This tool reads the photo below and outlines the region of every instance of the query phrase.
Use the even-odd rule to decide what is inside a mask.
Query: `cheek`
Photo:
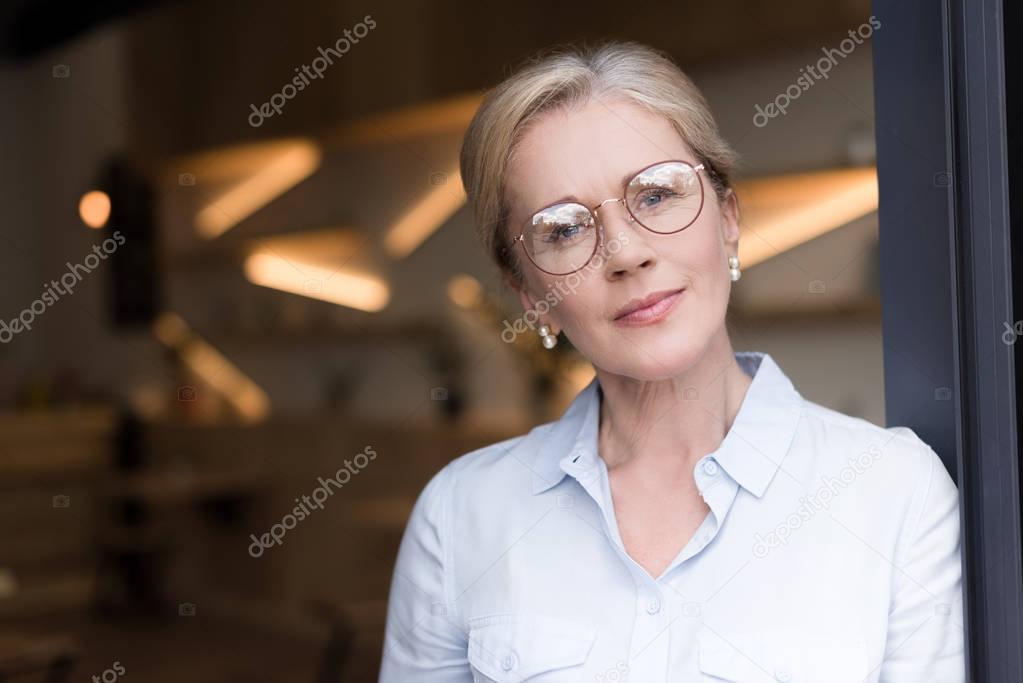
[[[585,282],[575,282],[563,281],[559,287],[553,287],[549,290],[552,301],[550,315],[569,338],[575,340],[583,336],[592,335],[595,328],[602,324],[606,305],[606,292],[587,287]]]
[[[719,287],[723,280],[727,281],[728,266],[726,252],[714,220],[710,220],[698,226],[693,226],[685,232],[694,231],[689,235],[685,235],[674,252],[674,260],[680,268],[689,274],[696,284],[702,287]]]

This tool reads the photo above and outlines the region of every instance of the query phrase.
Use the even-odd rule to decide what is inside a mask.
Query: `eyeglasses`
[[[698,174],[704,167],[703,163],[695,166],[679,159],[655,163],[641,170],[625,183],[624,196],[605,200],[591,209],[577,202],[561,202],[542,208],[527,220],[522,231],[513,241],[520,242],[530,261],[542,271],[552,275],[566,275],[582,269],[591,261],[603,239],[603,223],[599,230],[595,212],[609,202],[623,203],[628,212],[629,221],[657,234],[670,234],[679,232],[690,226],[700,214],[704,201],[704,190]]]

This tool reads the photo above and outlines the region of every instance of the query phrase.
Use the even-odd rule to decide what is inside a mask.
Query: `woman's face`
[[[543,272],[531,263],[518,243],[514,247],[524,275],[519,297],[527,311],[546,297],[550,310],[540,320],[565,333],[574,346],[600,370],[644,381],[669,378],[684,372],[702,357],[712,343],[725,340],[724,319],[730,291],[728,256],[738,254],[738,212],[734,194],[720,205],[704,170],[698,173],[705,199],[699,217],[686,229],[673,234],[656,234],[631,221],[624,205],[610,201],[595,212],[604,229],[604,245],[587,267],[571,275],[555,276]],[[510,161],[506,179],[506,198],[509,204],[509,240],[517,236],[528,219],[538,210],[568,197],[591,208],[607,199],[623,196],[623,179],[650,165],[665,160],[684,160],[695,166],[700,162],[666,119],[623,100],[591,101],[580,108],[547,112],[524,135]],[[622,309],[639,299],[679,290],[683,291],[627,318],[618,317]]]

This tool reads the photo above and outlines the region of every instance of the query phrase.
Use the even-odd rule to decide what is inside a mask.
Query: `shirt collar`
[[[753,378],[734,421],[717,450],[710,454],[738,484],[758,497],[762,496],[778,469],[793,440],[801,414],[802,398],[770,355],[762,352],[746,351],[734,353],[741,368]],[[595,377],[573,400],[560,419],[553,423],[542,438],[534,463],[532,488],[534,495],[545,491],[559,483],[566,474],[578,475],[597,466],[597,440],[599,423],[600,391],[599,380]]]

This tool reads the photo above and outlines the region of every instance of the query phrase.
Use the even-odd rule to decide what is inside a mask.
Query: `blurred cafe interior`
[[[872,67],[869,41],[848,52],[785,109],[764,111],[811,64],[871,16],[868,0],[766,2],[656,3],[644,12],[613,3],[347,2],[125,1],[67,6],[46,0],[17,0],[2,9],[0,175],[4,209],[0,341],[0,680],[247,681],[374,681],[379,666],[387,592],[404,523],[423,484],[450,459],[557,418],[594,371],[565,341],[547,352],[534,331],[513,332],[523,310],[478,243],[457,170],[460,139],[486,88],[535,51],[567,41],[636,40],[670,53],[704,92],[727,138],[741,154],[742,278],[734,287],[727,320],[736,349],[770,352],[808,399],[884,425]],[[297,524],[266,544],[258,540],[348,459],[354,463],[348,482]]]

